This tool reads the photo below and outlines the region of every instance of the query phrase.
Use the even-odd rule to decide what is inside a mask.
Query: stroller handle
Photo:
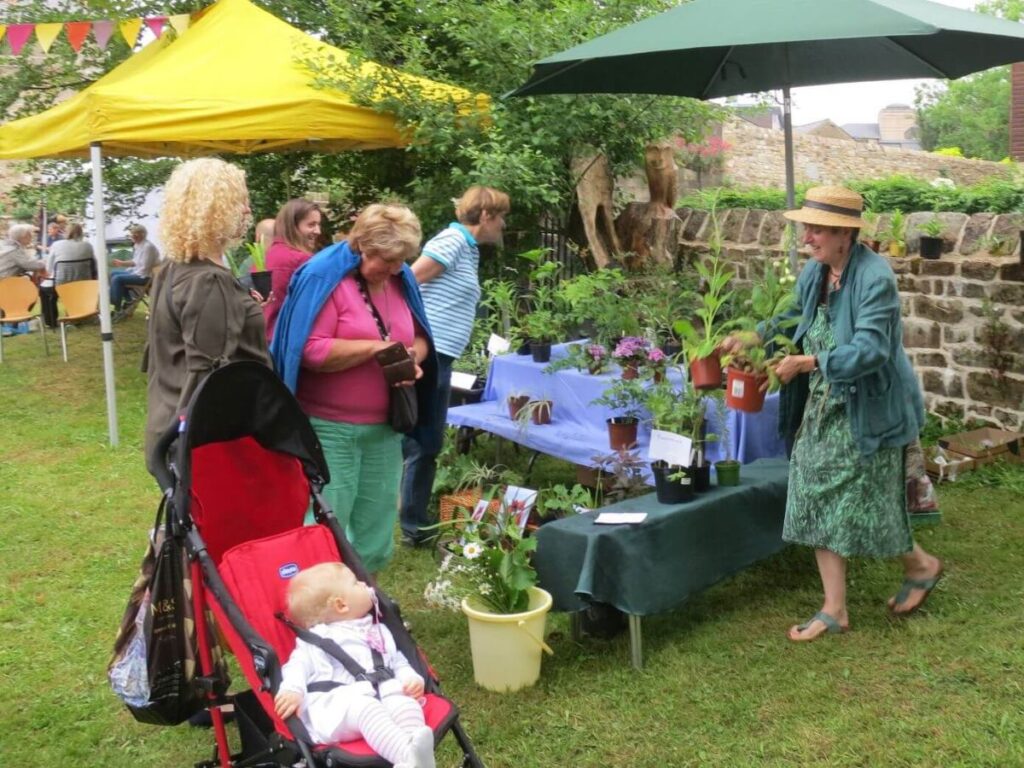
[[[178,416],[160,436],[152,450],[151,459],[154,475],[161,489],[166,493],[173,490],[175,480],[168,465],[167,456],[171,446],[178,437],[182,418]]]

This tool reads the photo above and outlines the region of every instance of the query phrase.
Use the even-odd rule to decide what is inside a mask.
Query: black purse
[[[405,434],[410,432],[416,427],[418,420],[418,402],[415,384],[411,386],[390,386],[388,422],[391,428],[400,433]],[[356,280],[365,303],[375,320],[382,340],[390,340],[390,335],[376,307],[371,300],[365,278],[356,270]],[[402,364],[400,362],[390,363],[397,368]]]

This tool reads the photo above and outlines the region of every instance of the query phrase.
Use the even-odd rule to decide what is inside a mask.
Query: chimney
[[[1009,156],[1015,160],[1024,160],[1024,63],[1013,63],[1011,70],[1011,78]]]

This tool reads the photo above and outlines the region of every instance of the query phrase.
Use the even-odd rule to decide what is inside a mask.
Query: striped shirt
[[[431,281],[422,284],[420,288],[436,349],[439,353],[455,358],[460,356],[469,342],[481,291],[478,279],[479,249],[471,233],[461,224],[453,222],[425,244],[422,252],[443,266],[445,270]]]

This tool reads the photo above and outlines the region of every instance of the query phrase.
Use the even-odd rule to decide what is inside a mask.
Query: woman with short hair
[[[9,226],[7,237],[0,241],[0,279],[15,276],[46,271],[46,261],[37,258],[33,244],[36,228],[29,224],[19,223]]]
[[[289,282],[295,271],[308,260],[316,250],[321,233],[322,213],[317,204],[306,199],[299,198],[290,200],[282,206],[275,220],[273,241],[266,254],[266,269],[272,272],[272,293],[264,307],[268,345],[272,337],[276,320],[287,294]]]
[[[402,468],[401,433],[392,428],[388,412],[394,386],[415,386],[420,420],[432,419],[436,364],[428,322],[413,272],[405,262],[417,254],[422,232],[417,218],[406,206],[377,204],[368,206],[356,220],[347,240],[317,253],[293,275],[271,345],[276,370],[296,396],[321,441],[331,478],[323,493],[369,571],[378,573],[391,558]],[[389,384],[375,355],[397,342],[406,348],[414,360],[415,379]]]
[[[143,369],[148,373],[148,408],[145,440],[147,466],[151,471],[165,459],[151,455],[158,438],[185,408],[198,385],[207,374],[224,363],[249,360],[269,365],[262,309],[232,274],[224,258],[225,251],[241,242],[252,222],[244,171],[217,158],[200,158],[183,163],[174,170],[165,186],[161,218],[161,235],[167,260],[154,279]]]

